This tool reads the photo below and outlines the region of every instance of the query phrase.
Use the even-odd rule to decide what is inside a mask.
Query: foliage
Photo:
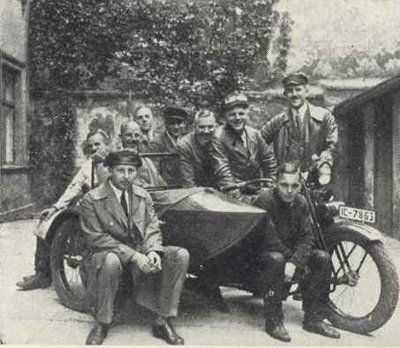
[[[289,41],[287,18],[282,22],[280,15],[273,7],[278,0],[244,0],[173,1],[123,0],[115,1],[103,0],[35,0],[32,5],[30,28],[30,43],[32,87],[35,91],[60,87],[68,89],[110,89],[131,90],[136,94],[157,103],[177,102],[197,106],[205,103],[214,105],[228,92],[238,89],[263,87],[285,70]],[[271,65],[268,56],[273,40],[280,40],[280,50],[276,58],[279,63]]]

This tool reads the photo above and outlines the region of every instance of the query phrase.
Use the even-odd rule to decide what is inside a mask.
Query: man
[[[135,184],[144,188],[149,187],[161,186],[165,186],[167,184],[165,182],[158,172],[154,164],[151,159],[146,157],[142,157],[142,166],[138,170],[138,174],[135,179]],[[121,126],[121,130],[120,137],[123,149],[130,149],[139,153],[142,150],[143,134],[139,125],[134,121],[126,121]]]
[[[154,119],[153,114],[151,110],[148,106],[144,105],[139,105],[135,110],[133,116],[134,121],[138,123],[142,132],[143,136],[142,145],[146,150],[149,144],[153,139],[153,129]]]
[[[209,110],[202,109],[195,114],[194,121],[194,132],[190,133],[178,140],[177,149],[179,155],[181,174],[182,172],[182,185],[185,187],[212,187],[216,186],[216,179],[212,162],[211,145],[211,141],[217,125],[215,114]]]
[[[81,167],[61,197],[49,208],[44,210],[41,215],[41,219],[49,218],[58,211],[64,209],[72,204],[79,199],[82,195],[93,187],[104,181],[108,176],[108,171],[103,167],[102,162],[108,152],[109,138],[106,132],[99,129],[88,134],[85,143],[85,149],[90,155],[89,159],[83,163]],[[50,251],[47,242],[41,238],[37,237],[35,256],[35,274],[30,276],[24,277],[23,280],[15,284],[22,290],[31,290],[50,287],[51,283],[50,258]]]
[[[166,131],[154,139],[149,146],[149,152],[158,153],[167,153],[176,154],[177,142],[185,133],[189,118],[189,114],[182,108],[174,106],[170,106],[165,109],[163,113]],[[177,157],[161,157],[155,161],[157,167],[164,180],[170,185],[181,185],[182,181],[182,177],[181,175],[179,161]]]
[[[122,150],[110,153],[103,164],[109,168],[110,179],[84,196],[80,204],[81,216],[81,226],[87,247],[91,253],[87,266],[88,280],[88,289],[96,322],[87,338],[86,345],[100,345],[107,335],[108,329],[113,319],[114,302],[123,271],[128,270],[132,277],[135,297],[137,303],[157,314],[152,334],[172,345],[184,344],[184,340],[175,331],[168,318],[176,316],[182,288],[189,262],[189,255],[186,249],[171,246],[163,247],[159,222],[155,214],[151,197],[144,189],[132,184],[142,163],[140,156],[133,150]]]
[[[212,150],[215,163],[215,168],[219,186],[223,187],[228,185],[250,180],[264,177],[274,179],[276,172],[276,161],[272,147],[266,144],[259,131],[251,127],[246,125],[248,119],[249,109],[249,105],[247,97],[242,94],[232,94],[225,99],[222,106],[223,113],[226,124],[217,129],[215,136],[212,141]],[[258,193],[257,187],[253,192],[240,192],[237,190],[231,193],[236,198],[246,200],[244,195],[249,195]]]
[[[331,257],[329,253],[316,248],[312,230],[311,217],[308,205],[305,199],[300,193],[301,187],[299,166],[293,162],[281,164],[277,174],[277,186],[272,190],[266,191],[254,201],[254,205],[266,210],[268,215],[266,233],[262,250],[258,257],[259,263],[265,271],[260,282],[265,284],[260,287],[266,291],[264,299],[265,309],[265,329],[268,334],[281,341],[290,342],[290,337],[283,323],[282,301],[287,297],[291,283],[299,281],[302,293],[304,315],[303,328],[308,331],[332,338],[340,338],[340,333],[323,321],[325,317],[324,309],[327,305],[332,267]]]
[[[317,163],[317,166],[328,163],[332,166],[337,151],[338,141],[338,128],[334,118],[330,111],[321,107],[315,106],[307,101],[308,91],[308,79],[306,75],[300,73],[296,74],[291,74],[282,79],[282,84],[284,88],[284,94],[289,104],[289,112],[282,113],[274,117],[263,126],[261,132],[267,143],[273,143],[276,158],[279,164],[288,161],[297,161],[301,166],[301,171],[307,171]]]

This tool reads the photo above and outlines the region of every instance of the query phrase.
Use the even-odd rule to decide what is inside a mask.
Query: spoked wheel
[[[353,332],[365,334],[376,330],[385,324],[392,316],[397,304],[399,293],[398,276],[394,265],[383,245],[380,241],[371,241],[347,227],[339,225],[331,230],[327,239],[328,248],[332,256],[333,270],[328,314],[328,318],[336,327]]]
[[[87,306],[86,275],[83,267],[84,253],[84,245],[79,223],[79,216],[68,215],[64,218],[57,227],[51,248],[51,269],[54,286],[61,303],[67,307],[79,311],[87,311]]]

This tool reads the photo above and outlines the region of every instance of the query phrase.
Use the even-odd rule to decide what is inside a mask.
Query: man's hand
[[[296,266],[293,263],[289,262],[288,261],[285,265],[285,282],[290,283],[293,279],[296,270]]]
[[[156,273],[160,271],[161,271],[162,267],[161,263],[161,259],[160,255],[156,252],[154,251],[150,251],[147,255],[152,265],[153,269],[152,273]]]
[[[133,257],[132,256],[132,261],[143,273],[147,274],[153,272],[153,267],[154,267],[151,261],[148,256],[138,252],[137,251]]]
[[[96,153],[94,153],[91,157],[94,163],[100,163],[104,161],[107,156],[109,151],[108,150],[107,148],[103,143]]]
[[[48,219],[58,211],[59,210],[55,207],[51,207],[42,211],[40,215],[40,219],[43,220]]]

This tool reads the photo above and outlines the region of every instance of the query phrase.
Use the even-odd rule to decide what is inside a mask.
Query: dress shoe
[[[169,344],[172,345],[184,345],[184,339],[176,333],[175,329],[173,327],[168,321],[169,320],[165,320],[165,323],[161,325],[157,324],[154,325],[152,329],[153,336],[164,340]]]
[[[303,329],[307,331],[331,338],[335,338],[336,339],[340,338],[340,333],[330,325],[321,320],[305,320],[303,323]]]
[[[97,322],[90,332],[86,340],[86,345],[101,345],[106,337],[108,332],[108,329],[106,325]]]
[[[272,337],[281,341],[286,342],[290,342],[291,338],[282,321],[274,325],[269,324],[267,320],[265,327],[265,331]]]
[[[34,274],[36,275],[26,277],[21,281],[16,284],[21,290],[31,290],[44,288],[48,288],[51,284],[52,281],[50,276],[40,273]]]

